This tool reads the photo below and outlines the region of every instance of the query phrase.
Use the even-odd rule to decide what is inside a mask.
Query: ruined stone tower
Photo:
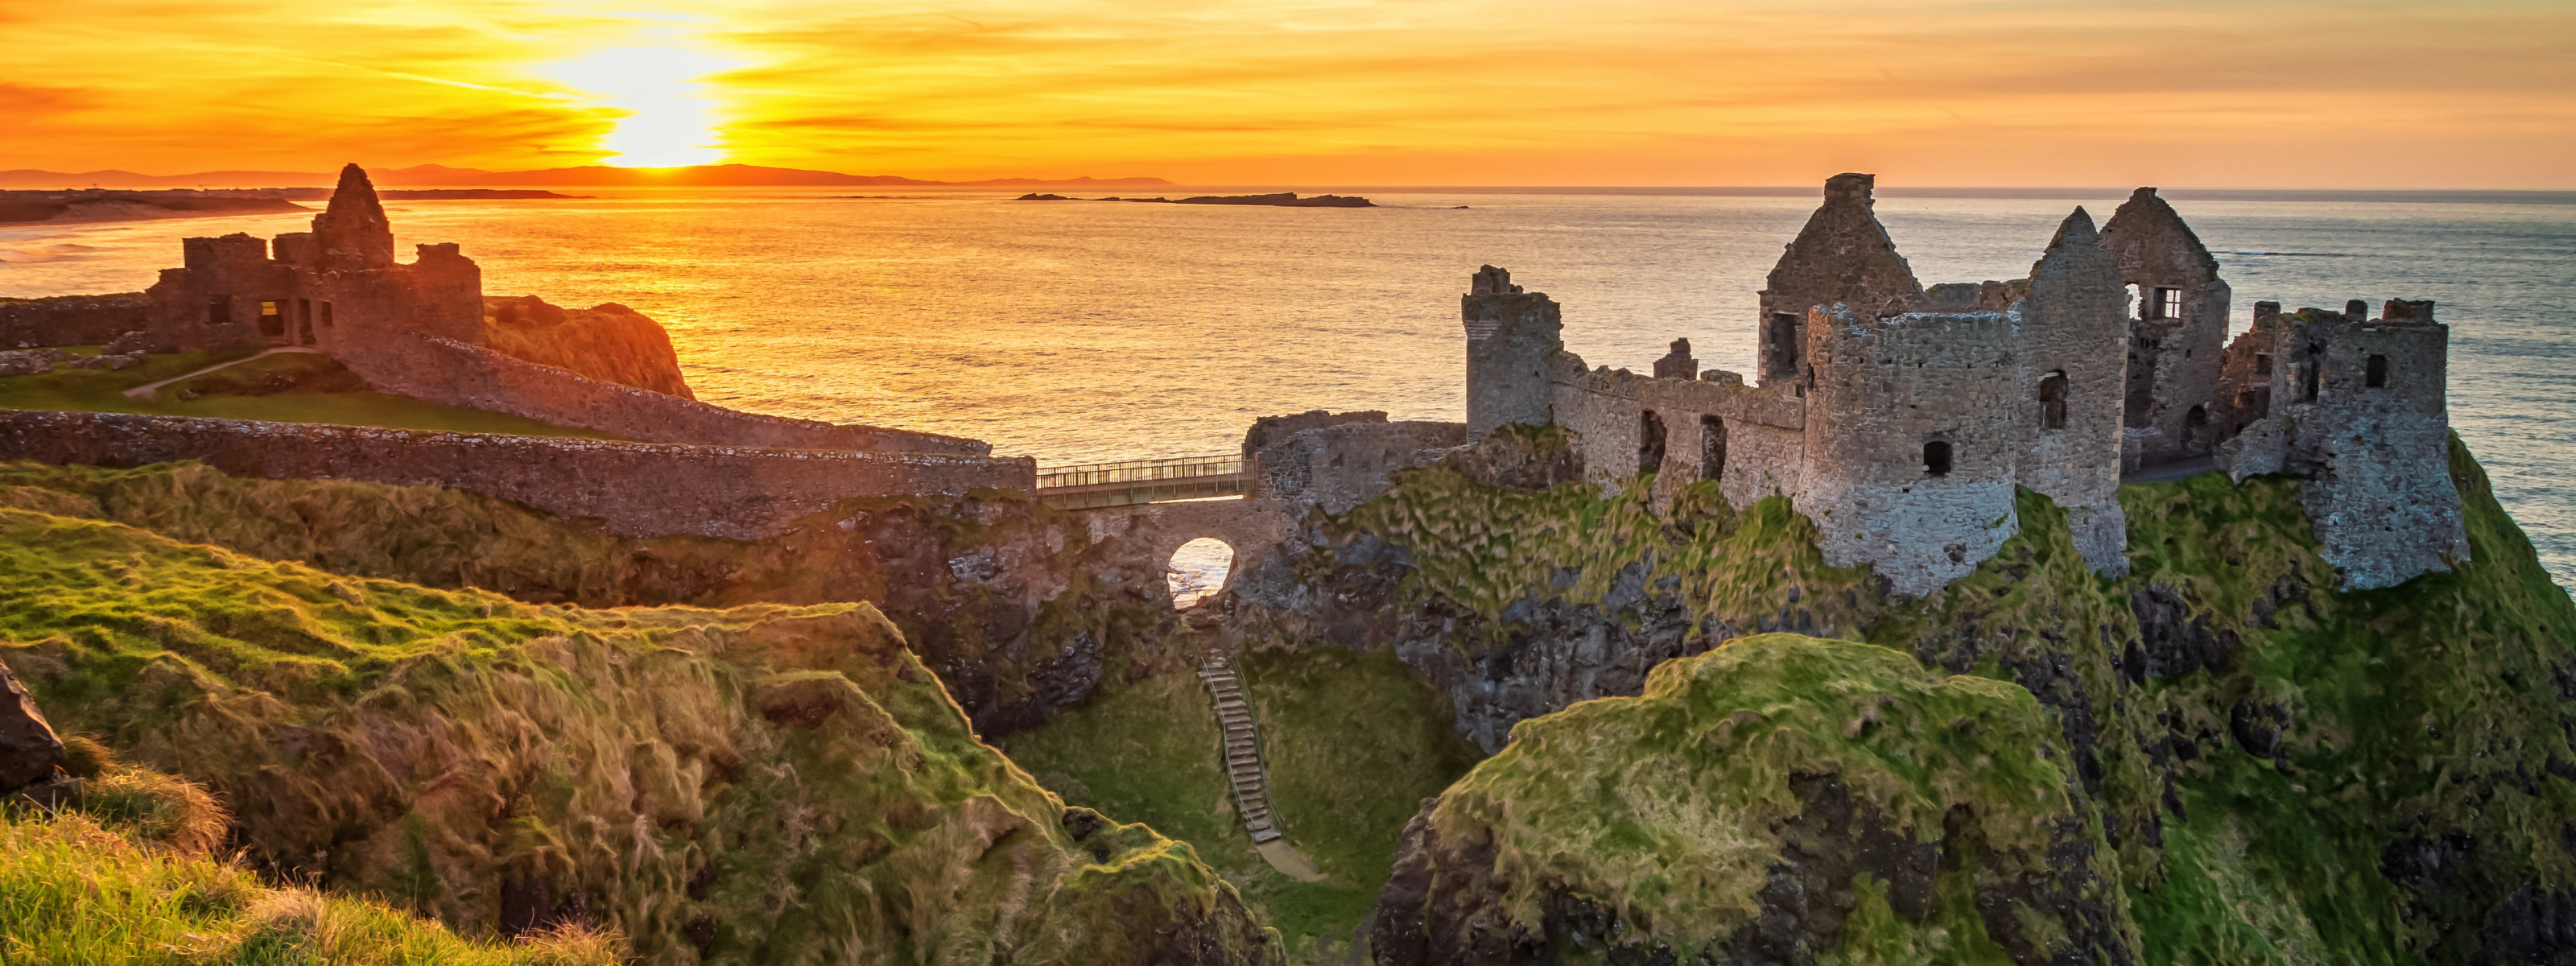
[[[383,269],[394,265],[394,245],[389,221],[368,176],[357,164],[347,164],[340,175],[337,188],[325,211],[313,219],[310,265],[322,271]]]
[[[1467,337],[1466,405],[1469,439],[1480,439],[1498,426],[1515,423],[1547,425],[1552,417],[1549,366],[1560,347],[1560,307],[1543,293],[1523,293],[1521,286],[1511,284],[1506,270],[1486,264],[1472,277],[1470,290],[1462,299],[1462,315]]]
[[[2182,219],[2151,187],[2141,187],[2119,207],[2101,232],[2102,243],[2118,261],[2123,282],[2131,287],[2136,310],[2131,322],[2124,422],[2130,440],[2128,468],[2133,469],[2211,456],[2218,435],[2212,411],[2228,327],[2230,288],[2218,275],[2217,261]]]
[[[1826,180],[1825,198],[1768,276],[1766,289],[1759,293],[1760,311],[1757,326],[1757,375],[1761,384],[1804,384],[1806,367],[1801,357],[1808,342],[1804,330],[1810,307],[1846,304],[1857,314],[1872,317],[1906,311],[1916,306],[1924,292],[1909,266],[1874,215],[1873,174],[1844,173]]]

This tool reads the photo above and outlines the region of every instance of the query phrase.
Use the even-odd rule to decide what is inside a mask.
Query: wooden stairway
[[[1235,797],[1237,810],[1256,843],[1265,843],[1281,837],[1268,802],[1257,729],[1254,717],[1240,690],[1238,676],[1228,656],[1213,653],[1204,659],[1199,674],[1209,686],[1224,733],[1223,743],[1225,766]]]

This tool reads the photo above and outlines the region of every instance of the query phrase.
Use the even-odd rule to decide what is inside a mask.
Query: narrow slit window
[[[2368,355],[2366,366],[2366,388],[2383,388],[2387,385],[2388,369],[2388,361],[2386,355]]]
[[[1701,416],[1701,475],[1703,479],[1722,481],[1727,457],[1727,430],[1722,418],[1715,416]]]
[[[2066,422],[2066,378],[2063,371],[2047,373],[2040,382],[2038,393],[2044,429],[2064,429]]]
[[[333,323],[333,308],[332,303],[324,302],[318,305],[318,323],[323,330],[329,330]]]
[[[1933,476],[1943,476],[1949,473],[1952,467],[1952,445],[1946,440],[1934,440],[1926,443],[1923,450],[1924,462],[1927,474]]]

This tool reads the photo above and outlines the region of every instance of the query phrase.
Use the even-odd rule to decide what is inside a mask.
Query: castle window
[[[232,324],[230,296],[216,295],[209,297],[206,324],[213,326],[224,326]]]
[[[2066,421],[2066,377],[2062,371],[2047,373],[2039,383],[2039,400],[2042,412],[2043,429],[2064,429]]]
[[[315,340],[312,305],[309,299],[298,299],[295,304],[297,308],[296,318],[299,344],[307,346],[315,345]]]
[[[1652,410],[1643,410],[1640,417],[1638,460],[1638,473],[1643,474],[1655,473],[1659,471],[1665,457],[1667,437],[1666,427],[1658,414]]]
[[[333,319],[333,310],[332,303],[324,302],[319,304],[318,324],[322,330],[328,330],[332,327]]]
[[[283,337],[287,335],[283,311],[280,303],[275,301],[260,301],[259,306],[258,328],[263,336],[274,337]]]
[[[1924,445],[1923,455],[1927,475],[1942,476],[1950,472],[1952,465],[1952,448],[1950,442],[1943,440],[1931,440]]]
[[[1796,373],[1799,361],[1801,317],[1795,313],[1773,313],[1769,327],[1769,345],[1771,361],[1771,372],[1782,374]]]
[[[2385,388],[2389,370],[2387,356],[2374,354],[2367,357],[2365,384],[2367,388]]]
[[[2146,288],[2142,310],[2146,319],[2172,319],[2181,317],[2181,290],[2177,288],[2161,287]]]
[[[1707,480],[1722,480],[1727,456],[1727,431],[1723,420],[1716,416],[1703,415],[1700,419],[1701,425],[1701,477]]]
[[[2257,353],[2254,357],[2254,371],[2256,376],[2269,377],[2273,371],[2272,355],[2261,353]]]

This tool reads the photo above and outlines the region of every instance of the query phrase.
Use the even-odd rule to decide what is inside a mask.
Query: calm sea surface
[[[1751,371],[1756,289],[1815,201],[1808,198],[1528,194],[1378,194],[1379,210],[1012,202],[1007,195],[950,193],[867,199],[768,190],[614,193],[588,200],[391,202],[399,242],[457,241],[483,266],[488,294],[537,294],[559,304],[626,303],[664,322],[699,398],[752,411],[970,435],[1049,464],[1232,451],[1253,417],[1312,409],[1385,409],[1394,418],[1462,419],[1460,294],[1478,264],[1497,264],[1565,305],[1566,344],[1589,362],[1645,370],[1674,337],[1689,337],[1703,365]],[[2347,299],[2432,298],[2452,330],[2451,417],[2562,584],[2576,581],[2576,204],[2178,201],[2177,206],[2222,260],[2241,330],[2256,300],[2339,308]],[[0,296],[136,291],[177,260],[181,235],[302,230],[306,215],[0,228]],[[2075,201],[1882,198],[1877,210],[1925,282],[2021,278]],[[2080,200],[2100,221],[2121,198]]]

